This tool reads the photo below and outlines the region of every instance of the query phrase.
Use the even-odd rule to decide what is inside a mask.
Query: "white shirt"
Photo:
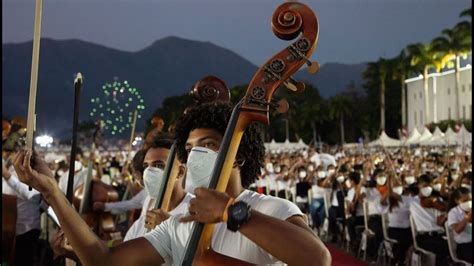
[[[267,189],[268,187],[269,191],[271,190],[276,190],[276,179],[277,175],[273,173],[268,173],[265,178],[267,182]]]
[[[87,172],[88,172],[87,168],[83,167],[82,166],[82,170],[81,170],[74,175],[73,189],[73,192],[81,185],[83,184],[87,177]],[[60,190],[65,194],[67,193],[68,178],[69,172],[69,171],[60,176],[58,184]]]
[[[6,181],[2,178],[3,179],[2,183],[4,187],[6,186],[10,188],[5,190],[12,192],[17,196],[17,210],[16,231],[16,235],[20,235],[26,233],[31,230],[36,229],[40,229],[40,204],[41,196],[39,192],[33,189],[30,191],[27,185],[19,181],[16,173],[13,167],[10,167],[9,171],[11,175],[10,179]]]
[[[142,212],[139,217],[132,225],[127,232],[123,240],[126,241],[140,237],[144,236],[147,232],[145,226],[146,212],[148,209],[148,205],[143,205]],[[180,214],[185,214],[188,208],[189,202],[193,197],[193,195],[187,192],[182,201],[172,210],[168,213],[172,216]],[[151,199],[147,196],[147,203]]]
[[[425,208],[421,206],[420,200],[418,196],[414,198],[414,199],[410,205],[410,213],[412,216],[416,225],[418,232],[425,232],[436,231],[440,232],[445,230],[437,224],[437,217],[439,216],[440,212],[433,208]]]
[[[133,197],[131,199],[122,201],[115,202],[105,203],[105,207],[104,211],[109,212],[113,214],[119,214],[134,209],[138,209],[143,207],[144,205],[145,199],[148,195],[145,189],[143,189]]]
[[[355,189],[353,186],[351,189],[350,188],[346,197],[346,201],[350,203],[352,203],[354,199],[355,195]],[[364,215],[363,210],[363,206],[361,203],[361,201],[360,200],[358,205],[357,203],[356,212],[356,216],[362,216]],[[366,193],[366,191],[365,187],[361,187],[360,194]]]
[[[232,232],[228,230],[225,223],[217,223],[215,227],[212,239],[212,249],[221,254],[241,260],[260,265],[265,264],[274,264],[279,260],[271,255],[251,241],[239,232]],[[187,241],[192,231],[193,223],[183,223],[179,222],[180,215],[176,215],[171,217],[157,227],[152,231],[144,236],[155,248],[163,258],[168,259],[176,266],[180,263],[185,251]],[[245,189],[235,200],[246,202],[255,210],[279,219],[284,220],[295,215],[303,215],[296,205],[286,200],[275,197],[259,194]]]
[[[464,219],[466,213],[458,206],[451,209],[448,214],[448,221],[447,219],[448,226],[453,227],[451,226],[460,222]],[[468,232],[465,230],[459,234],[457,233],[453,230],[454,238],[455,242],[459,244],[472,242],[472,234]],[[467,224],[466,229],[468,225]]]
[[[368,215],[373,215],[382,214],[383,212],[383,207],[380,202],[381,200],[381,195],[379,191],[375,188],[367,188],[364,193],[366,194],[366,199],[368,203]]]
[[[280,180],[276,181],[277,183],[277,187],[278,191],[285,190],[289,188],[288,181],[284,180]]]
[[[312,188],[312,199],[319,199],[324,198],[324,195],[331,192],[331,189],[329,188],[324,188],[317,185],[313,185]]]
[[[410,226],[409,218],[410,212],[410,207],[411,203],[415,200],[415,198],[411,196],[407,196],[401,195],[402,200],[398,202],[398,207],[394,207],[391,211],[389,211],[389,207],[387,207],[388,215],[389,227],[396,228],[409,228]]]

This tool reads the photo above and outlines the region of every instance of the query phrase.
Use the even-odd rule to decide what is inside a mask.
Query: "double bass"
[[[304,84],[296,81],[290,76],[307,63],[308,71],[314,74],[320,68],[316,62],[312,62],[308,59],[315,49],[319,30],[317,18],[311,9],[302,3],[288,2],[279,6],[274,12],[272,18],[272,30],[279,39],[290,40],[297,38],[297,40],[274,56],[263,65],[252,78],[244,97],[234,108],[223,139],[211,177],[209,188],[222,192],[226,191],[227,186],[240,142],[246,129],[251,123],[258,122],[268,125],[270,107],[281,108],[273,100],[273,95],[282,83],[290,90],[298,92],[304,90]],[[188,242],[182,264],[187,266],[194,265],[212,265],[239,264],[248,265],[249,263],[237,260],[214,252],[211,247],[211,242],[214,224],[195,223],[194,228]]]
[[[117,191],[111,186],[104,183],[98,178],[93,176],[93,169],[95,164],[94,155],[99,143],[99,138],[103,123],[99,120],[96,125],[96,128],[93,137],[92,147],[90,153],[90,157],[88,161],[88,168],[87,177],[83,184],[74,191],[74,198],[73,203],[74,205],[88,225],[94,230],[101,239],[106,239],[108,240],[113,238],[112,234],[117,232],[112,214],[103,212],[97,212],[92,210],[92,203],[97,201],[104,202],[112,202],[117,201],[119,197]]]

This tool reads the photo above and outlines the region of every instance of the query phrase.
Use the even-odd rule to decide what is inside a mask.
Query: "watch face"
[[[243,204],[236,204],[232,210],[231,209],[232,215],[236,220],[243,220],[247,214],[247,209],[245,205]]]

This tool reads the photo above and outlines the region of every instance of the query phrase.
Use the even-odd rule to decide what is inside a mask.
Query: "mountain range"
[[[258,67],[233,51],[208,42],[193,41],[175,37],[166,37],[137,52],[127,52],[79,40],[56,40],[45,38],[41,39],[36,111],[37,115],[37,132],[60,136],[69,135],[72,125],[74,90],[73,84],[75,73],[81,72],[84,77],[84,83],[81,95],[81,109],[80,120],[89,120],[88,116],[93,107],[92,98],[101,97],[101,87],[108,82],[127,80],[129,84],[137,88],[144,99],[145,108],[141,120],[137,125],[139,131],[144,129],[146,120],[166,97],[187,93],[196,81],[207,75],[214,75],[224,80],[230,88],[248,83]],[[21,116],[26,117],[28,100],[31,65],[32,42],[2,44],[2,113],[10,117]],[[320,71],[315,75],[310,75],[303,70],[296,73],[295,78],[317,87],[323,97],[328,98],[342,91],[351,83],[360,88],[362,83],[362,73],[366,67],[366,63],[354,64],[327,63],[322,65]]]

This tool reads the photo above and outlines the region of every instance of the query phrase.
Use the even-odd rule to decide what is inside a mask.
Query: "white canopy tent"
[[[423,146],[445,146],[447,143],[445,139],[445,134],[441,131],[439,127],[436,127],[432,135],[432,137],[426,140],[420,142],[419,144]]]
[[[371,147],[376,146],[393,147],[397,147],[401,145],[401,141],[393,138],[391,138],[384,132],[382,132],[380,136],[377,140],[373,141],[368,144]]]
[[[472,141],[472,133],[470,133],[462,124],[461,128],[457,134],[456,143],[458,145],[471,145]]]
[[[415,144],[417,141],[421,136],[421,135],[417,129],[415,127],[414,129],[411,133],[407,140],[404,143],[404,145],[408,145]]]
[[[451,127],[448,127],[448,128],[445,133],[445,137],[444,138],[448,146],[449,145],[455,145],[457,140],[457,134],[453,131]]]
[[[279,152],[286,151],[292,151],[301,150],[309,147],[308,146],[308,145],[304,143],[302,139],[301,139],[297,142],[290,142],[289,140],[285,140],[285,142],[276,142],[273,138],[270,143],[264,143],[266,150],[271,151],[281,151]]]
[[[421,135],[416,141],[415,144],[419,144],[430,139],[433,135],[429,130],[429,129],[425,127],[424,130]]]

